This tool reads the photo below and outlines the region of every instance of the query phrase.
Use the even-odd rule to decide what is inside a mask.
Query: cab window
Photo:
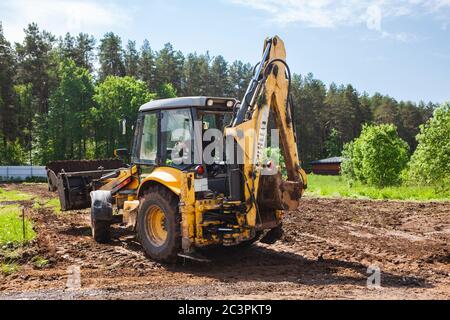
[[[163,110],[161,113],[161,158],[162,164],[178,167],[187,165],[192,163],[192,137],[193,127],[191,111],[188,107],[187,109],[181,109]]]
[[[144,115],[143,122],[143,126],[141,140],[139,156],[140,160],[144,162],[153,164],[156,163],[157,156],[158,134],[158,113],[149,113]]]

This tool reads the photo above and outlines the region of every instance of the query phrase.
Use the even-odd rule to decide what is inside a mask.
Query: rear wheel
[[[261,243],[269,244],[273,244],[277,241],[281,239],[284,233],[283,230],[281,222],[278,226],[268,231],[260,240]]]
[[[263,233],[262,231],[257,231],[255,237],[249,240],[244,241],[235,246],[236,248],[241,249],[249,248],[250,247],[255,243],[260,240],[261,237]]]
[[[175,262],[178,254],[181,248],[181,219],[178,208],[178,197],[169,190],[161,186],[150,188],[141,199],[141,202],[138,215],[137,228],[139,239],[147,255],[153,259],[162,262]]]

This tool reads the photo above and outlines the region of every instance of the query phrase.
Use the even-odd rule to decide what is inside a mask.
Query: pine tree
[[[32,143],[34,130],[33,129],[33,120],[35,116],[35,105],[33,95],[33,87],[31,83],[26,84],[19,84],[14,86],[14,90],[16,99],[15,104],[17,108],[18,112],[18,128],[20,128],[19,137],[21,143],[25,148],[28,152],[28,157],[29,163],[32,163]]]
[[[65,37],[63,38],[60,37],[58,42],[58,47],[61,60],[67,59],[71,59],[74,60],[75,58],[75,39],[70,33],[66,33]]]
[[[183,95],[187,96],[206,95],[208,94],[209,74],[209,55],[201,55],[199,56],[195,53],[190,53],[186,58],[184,65],[184,76],[183,91]]]
[[[129,41],[127,45],[124,57],[125,67],[125,73],[127,76],[131,76],[137,78],[138,78],[139,74],[139,55],[137,50],[136,49],[136,42],[134,41]]]
[[[100,81],[104,80],[109,76],[125,76],[125,69],[123,55],[123,51],[121,46],[122,42],[120,37],[109,31],[103,38],[100,42],[99,53],[99,61],[100,65],[99,76]]]
[[[81,67],[93,72],[93,63],[95,44],[95,39],[87,34],[81,33],[76,37],[73,36],[68,32],[65,37],[59,39],[59,43],[58,50],[59,48],[60,61],[64,60],[69,59],[73,60],[77,66]]]
[[[300,158],[307,167],[310,161],[319,159],[326,155],[325,145],[326,133],[329,128],[328,118],[324,120],[323,114],[327,113],[324,102],[326,93],[325,85],[319,80],[315,79],[312,74],[308,74],[305,78],[299,75],[293,75],[292,84],[292,93],[294,105],[294,121],[296,125],[297,133],[297,140]]]
[[[423,122],[422,115],[420,111],[411,101],[403,102],[403,101],[399,103],[399,126],[398,128],[399,136],[409,144],[410,150],[414,151],[417,146],[417,142],[416,137],[419,132],[419,127]]]
[[[48,106],[50,93],[56,84],[56,61],[54,56],[53,47],[55,40],[54,36],[45,31],[41,32],[36,23],[31,23],[25,31],[25,36],[23,44],[16,44],[16,49],[19,61],[18,68],[18,82],[25,84],[29,83],[32,84],[33,97],[35,104],[35,108],[34,112],[44,114],[48,112]]]
[[[152,92],[156,92],[157,88],[155,81],[155,59],[154,54],[147,39],[145,39],[141,48],[139,56],[139,61],[138,70],[139,78],[147,84],[147,88]]]
[[[156,83],[157,87],[167,84],[172,84],[177,92],[182,92],[182,84],[183,70],[184,58],[183,54],[179,51],[175,51],[170,43],[166,43],[164,48],[159,51],[157,55],[155,64],[156,68],[155,75],[156,73]]]
[[[398,108],[398,104],[396,100],[388,96],[383,96],[378,103],[379,103],[375,108],[373,112],[374,114],[374,122],[377,124],[393,124],[398,127],[400,122],[399,119]]]
[[[244,95],[252,76],[252,68],[250,64],[245,64],[241,61],[234,61],[231,65],[229,69],[229,80],[231,87],[231,95],[238,99],[243,99]]]
[[[218,96],[218,97],[231,95],[232,91],[229,80],[228,65],[223,56],[219,55],[213,59],[210,69],[210,74],[209,89],[208,94],[212,96]]]
[[[83,33],[79,33],[77,37],[76,36],[75,54],[73,59],[78,67],[84,68],[88,70],[92,73],[94,70],[93,64],[94,58],[94,54],[95,46],[96,42],[94,36]]]
[[[19,135],[17,123],[18,119],[18,111],[15,105],[14,85],[13,81],[16,70],[16,60],[15,53],[10,44],[4,36],[1,21],[0,24],[0,136],[5,148],[8,141],[14,141]]]

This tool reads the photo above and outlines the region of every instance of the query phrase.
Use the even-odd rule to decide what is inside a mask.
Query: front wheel
[[[147,255],[154,260],[164,262],[175,262],[180,251],[181,247],[181,219],[178,208],[178,197],[166,188],[162,187],[153,187],[146,192],[145,196],[141,198],[141,202],[138,214],[137,229],[140,241]]]
[[[108,191],[104,191],[98,190],[90,193],[92,203],[91,208],[91,223],[92,235],[95,241],[99,243],[106,243],[110,241],[110,229],[112,218],[112,204],[111,193]]]

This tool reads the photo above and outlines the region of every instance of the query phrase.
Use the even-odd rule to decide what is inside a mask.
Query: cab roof
[[[139,110],[141,112],[154,110],[167,109],[189,107],[207,107],[207,100],[214,100],[214,106],[219,106],[221,105],[226,106],[227,101],[233,101],[234,105],[238,102],[235,98],[214,97],[198,96],[193,97],[187,97],[175,98],[156,100],[149,102],[141,106]]]

